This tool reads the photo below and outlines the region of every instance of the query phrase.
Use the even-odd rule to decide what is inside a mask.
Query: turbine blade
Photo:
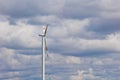
[[[44,26],[43,27],[43,35],[46,36],[48,25]]]
[[[48,50],[46,38],[45,39],[45,44],[46,54],[48,58]]]
[[[41,34],[37,35],[42,37],[44,35],[39,35]]]

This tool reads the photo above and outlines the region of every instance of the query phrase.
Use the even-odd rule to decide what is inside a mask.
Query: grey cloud
[[[51,1],[46,0],[42,1],[44,0],[25,0],[27,1],[21,0],[22,1],[16,0],[11,1],[9,0],[3,0],[5,1],[0,1],[1,4],[0,9],[0,13],[3,14],[8,15],[15,18],[21,18],[33,16],[42,15],[54,14],[58,14],[61,10],[62,6],[64,3],[63,1],[55,0],[49,0]]]
[[[16,0],[11,1],[9,0],[3,0],[5,1],[0,1],[1,4],[0,9],[0,14],[4,14],[10,16],[14,18],[20,18],[31,17],[41,15],[53,15],[62,16],[68,18],[83,18],[94,17],[98,15],[99,15],[100,8],[99,7],[99,1],[94,0],[94,1],[91,2],[90,0],[79,0],[81,1],[76,0],[72,1],[73,0],[68,1],[64,0],[58,1],[60,0],[43,0],[45,1],[39,0],[25,0],[27,1],[21,0],[22,1]]]
[[[114,53],[107,56],[102,56],[90,58],[91,57],[82,57],[66,56],[59,54],[54,53],[50,53],[48,58],[46,58],[46,79],[69,79],[70,77],[71,80],[74,78],[71,78],[73,76],[77,78],[75,79],[79,78],[79,73],[77,74],[78,70],[81,74],[81,77],[84,79],[88,79],[88,78],[96,80],[101,79],[114,79],[115,76],[116,80],[118,78],[120,78],[118,75],[119,75],[119,71],[118,73],[119,67],[119,54]],[[19,54],[17,54],[12,50],[5,48],[1,48],[3,49],[0,49],[0,57],[2,57],[4,58],[0,58],[2,60],[0,61],[4,61],[5,60],[6,62],[1,62],[2,65],[6,64],[5,63],[9,65],[11,68],[4,67],[4,70],[1,66],[0,68],[0,71],[3,73],[0,73],[0,79],[10,79],[14,80],[18,79],[23,80],[30,79],[28,80],[36,79],[40,79],[40,63],[41,55],[34,56]],[[6,55],[6,58],[5,58],[2,56]],[[18,63],[15,62],[17,61]],[[110,77],[108,76],[111,75]],[[7,74],[7,78],[6,76]],[[9,62],[10,61],[12,62]],[[10,63],[7,63],[8,62]],[[93,76],[95,77],[92,77]]]
[[[120,32],[120,27],[119,29],[120,23],[120,19],[118,18],[99,18],[91,20],[90,27],[89,25],[87,29],[91,31],[96,32],[96,33],[104,35],[113,33],[118,32]]]
[[[94,32],[99,34],[97,35],[104,36],[105,38],[104,34],[108,34],[114,32],[119,31],[119,5],[115,6],[113,5],[117,2],[115,0],[115,2],[111,0],[112,1],[105,1],[99,0],[101,1],[95,0],[92,1],[88,0],[79,0],[81,1],[76,0],[72,1],[72,0],[67,1],[65,0],[60,1],[58,0],[52,0],[48,1],[48,0],[43,1],[39,0],[20,1],[16,0],[11,1],[7,0],[7,2],[5,1],[1,1],[1,9],[0,13],[5,15],[12,16],[9,19],[10,24],[14,24],[15,25],[18,18],[27,18],[28,20],[28,24],[32,24],[33,25],[38,24],[36,25],[47,24],[53,24],[55,23],[61,25],[56,21],[54,19],[54,22],[46,21],[41,20],[44,18],[38,19],[36,16],[40,17],[39,16],[43,17],[43,15],[46,16],[46,15],[49,16],[51,15],[64,18],[82,19],[91,19],[91,23],[88,28],[89,31]],[[97,17],[97,21],[96,19]]]
[[[6,22],[1,22],[0,25],[1,23],[0,36],[1,42],[0,46],[3,47],[12,48],[16,49],[14,48],[18,49],[29,48],[26,46],[30,46],[31,44],[31,48],[35,48],[36,45],[36,49],[37,48],[36,44],[37,46],[37,43],[39,48],[41,43],[39,43],[39,40],[42,40],[38,37],[39,31],[39,27],[36,27],[36,28],[32,26],[29,26],[28,28],[25,26],[21,24],[21,21],[20,24],[15,25],[11,25],[7,22],[9,21],[4,21]],[[18,22],[19,24],[19,21]]]
[[[17,18],[22,17],[26,17],[32,15],[34,15],[39,11],[35,9],[38,7],[34,8],[35,5],[33,1],[33,5],[31,1],[33,0],[29,1],[24,1],[26,2],[15,0],[12,1],[8,0],[4,0],[6,1],[1,1],[1,10],[0,8],[1,12],[0,10],[1,14],[3,14],[8,15],[12,17],[19,17]]]
[[[103,1],[105,0],[99,0],[101,1],[96,0],[90,1],[92,0],[68,0],[70,1],[64,0],[43,0],[45,1],[37,0],[29,0],[24,1],[12,0],[1,0],[0,3],[0,60],[0,71],[1,71],[0,75],[0,79],[10,79],[14,80],[18,79],[23,80],[27,80],[40,79],[41,57],[39,50],[41,46],[41,39],[33,36],[37,36],[41,32],[42,28],[41,25],[46,23],[50,24],[47,36],[49,52],[49,56],[46,61],[47,68],[46,73],[49,80],[52,76],[52,79],[56,79],[60,80],[64,79],[66,80],[70,78],[74,75],[79,76],[79,74],[77,75],[76,71],[80,71],[86,72],[81,75],[83,76],[89,72],[88,68],[92,68],[93,72],[94,80],[104,80],[108,79],[111,80],[120,78],[118,72],[116,72],[120,70],[119,60],[120,46],[119,40],[120,42],[119,23],[119,4],[118,6],[119,1],[109,0]],[[51,52],[56,52],[52,55]]]
[[[119,33],[114,34],[112,33],[106,36],[102,39],[96,38],[97,34],[93,33],[92,30],[88,30],[87,28],[89,27],[91,19],[80,20],[70,19],[62,19],[62,22],[58,17],[52,16],[45,16],[43,17],[39,17],[36,19],[40,20],[44,22],[48,21],[49,22],[54,23],[55,26],[49,26],[49,29],[47,34],[48,44],[49,48],[51,52],[58,52],[62,53],[66,55],[83,56],[87,56],[94,55],[98,56],[99,53],[103,53],[101,55],[108,53],[114,52],[118,52],[120,51],[119,42]],[[40,52],[39,48],[41,47],[41,38],[32,37],[32,36],[34,32],[36,33],[35,36],[37,36],[42,29],[41,24],[39,28],[39,25],[32,25],[28,24],[22,20],[18,20],[17,23],[17,25],[14,25],[8,24],[8,21],[4,22],[1,22],[1,25],[3,25],[6,27],[1,27],[1,32],[0,36],[2,44],[1,43],[1,47],[4,47],[13,49],[18,50],[21,54],[32,55],[38,55]],[[112,35],[112,37],[108,37],[111,35]],[[56,23],[53,22],[57,21],[56,22]],[[118,36],[118,38],[115,37]],[[7,36],[9,37],[6,37]]]
[[[94,1],[88,0],[73,0],[75,1],[69,0],[70,1],[64,0],[60,0],[62,1],[56,0],[29,0],[23,1],[25,0],[18,1],[20,0],[15,0],[9,1],[11,0],[6,0],[2,1],[2,0],[0,2],[1,3],[0,8],[0,14],[6,15],[10,16],[14,18],[25,18],[43,15],[55,15],[60,17],[69,18],[78,18],[76,19],[92,18],[97,17],[102,15],[103,16],[105,17],[111,14],[113,15],[117,14],[119,16],[117,13],[119,13],[119,4],[118,4],[115,3],[120,3],[119,2],[118,0],[114,1],[110,0],[111,1],[107,0],[105,1],[101,0],[97,1],[99,0],[92,0]],[[115,7],[114,5],[115,4],[117,5]]]
[[[0,48],[0,61],[1,59],[0,67],[1,65],[0,69],[1,73],[0,74],[0,79],[14,79],[12,80],[20,79],[24,80],[28,79],[32,80],[33,79],[38,79],[36,78],[40,79],[40,77],[41,69],[40,71],[41,65],[41,55],[34,56],[32,55],[25,55],[16,53],[14,50],[5,48]],[[67,77],[71,74],[68,73],[69,72],[75,71],[71,69],[73,68],[68,66],[68,65],[77,64],[79,64],[79,62],[76,63],[76,61],[80,60],[79,58],[71,56],[66,57],[62,55],[58,54],[55,54],[57,55],[51,53],[50,57],[49,58],[45,58],[47,59],[46,62],[46,66],[47,70],[46,71],[46,75],[51,76],[51,75],[58,76],[63,76],[62,72],[66,72],[66,74],[68,74]],[[61,61],[58,59],[62,59]],[[56,66],[60,65],[59,66],[59,67]],[[54,68],[54,72],[53,70]],[[7,58],[4,58],[5,57]],[[63,65],[65,66],[62,66]],[[5,67],[2,67],[3,66]],[[61,71],[58,71],[59,70]]]
[[[104,36],[106,36],[106,34],[112,34],[110,33],[120,32],[120,27],[119,29],[120,23],[119,25],[120,21],[120,14],[119,16],[120,12],[120,9],[119,11],[120,5],[119,4],[119,0],[113,1],[114,0],[109,0],[103,1],[105,0],[100,0],[99,5],[101,10],[99,15],[94,18],[91,19],[91,23],[88,28],[88,30],[91,30],[95,32]]]
[[[119,43],[119,34],[117,33],[118,34],[113,35],[115,34],[107,35],[109,36],[104,39],[98,40],[100,39],[90,39],[86,40],[88,39],[84,39],[76,38],[78,39],[70,38],[65,39],[61,40],[58,40],[57,44],[55,43],[53,43],[54,47],[52,47],[52,49],[53,51],[58,51],[66,55],[82,56],[90,56],[88,57],[93,56],[105,55],[106,53],[109,54],[113,53],[114,52],[119,53],[120,48]],[[55,50],[54,49],[55,46]]]
[[[38,56],[32,56],[17,54],[16,51],[15,51],[11,49],[4,48],[0,48],[0,62],[1,60],[0,67],[1,65],[0,69],[1,73],[0,74],[0,79],[11,79],[15,80],[18,79],[22,80],[21,79],[25,80],[27,78],[29,77],[27,76],[34,77],[35,74],[38,78],[37,74],[40,74],[40,70],[39,70],[41,62],[37,62],[40,61],[40,55]]]
[[[73,0],[75,1],[70,0],[68,2],[67,0],[65,6],[63,10],[63,15],[64,17],[73,18],[81,19],[94,17],[98,16],[101,10],[100,11],[99,1],[95,0],[92,1],[92,2],[89,0]]]

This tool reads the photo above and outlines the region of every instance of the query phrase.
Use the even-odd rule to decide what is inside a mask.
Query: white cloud
[[[50,32],[52,33],[49,33],[51,37],[52,36],[59,38],[60,36],[60,38],[65,37],[75,36],[79,35],[79,36],[83,35],[86,36],[90,36],[88,31],[88,34],[85,30],[86,26],[88,26],[90,21],[89,19],[81,20],[67,19],[62,19],[61,21],[60,19],[58,23],[56,23],[56,27],[52,27],[54,28],[50,29],[51,31]]]
[[[76,76],[71,76],[71,79],[69,80],[83,80],[84,79],[83,76],[83,72],[82,71],[78,71],[78,75]]]
[[[1,44],[2,42],[1,46],[3,46],[8,47],[6,46],[15,48],[18,47],[24,47],[35,48],[37,46],[38,47],[39,46],[40,48],[40,44],[38,40],[39,39],[37,39],[34,37],[32,36],[38,36],[38,34],[36,32],[40,30],[36,27],[29,25],[18,23],[18,25],[10,25],[8,21],[4,21],[6,22],[0,22],[1,29],[0,30],[0,34]]]
[[[49,21],[55,22],[54,21],[57,19],[56,27],[50,26],[48,32],[48,44],[50,47],[50,48],[54,49],[54,48],[59,51],[63,53],[71,53],[75,55],[80,55],[78,54],[83,53],[87,51],[89,52],[90,51],[94,52],[98,51],[105,52],[118,52],[120,51],[119,40],[119,33],[115,33],[115,34],[112,33],[106,36],[107,37],[103,39],[99,39],[91,38],[95,35],[92,32],[87,30],[86,27],[89,25],[90,19],[81,20],[65,19],[61,19],[64,21],[59,21],[61,20],[57,17],[55,16],[45,16],[49,18],[50,17]],[[43,31],[39,31],[42,30],[42,27],[38,27],[38,25],[35,26],[27,24],[26,21],[25,21],[21,19],[16,22],[18,24],[14,25],[10,25],[8,20],[4,21],[1,21],[0,24],[1,27],[0,32],[1,43],[0,45],[5,47],[14,48],[22,49],[23,48],[40,48],[40,44],[41,38],[38,37],[38,33]],[[40,17],[40,21],[42,18],[43,17]],[[48,20],[46,17],[45,21]],[[37,37],[34,37],[33,38],[33,34],[35,36]],[[52,17],[52,19],[50,18]],[[59,25],[60,23],[60,27]],[[57,45],[56,43],[57,41]],[[81,53],[78,53],[79,52]]]
[[[16,53],[17,52],[11,49],[4,48],[0,48],[0,62],[1,60],[0,67],[1,65],[0,70],[1,73],[0,74],[0,79],[12,79],[14,80],[19,79],[21,80],[22,78],[22,76],[27,75],[33,75],[37,74],[36,75],[40,73],[40,70],[39,70],[41,62],[40,63],[41,59],[40,61],[41,56],[40,55],[36,56],[25,55]],[[32,71],[33,70],[35,71]],[[37,70],[39,71],[36,71]]]
[[[70,56],[66,58],[66,62],[69,64],[80,64],[81,62],[80,58],[75,57],[71,56]]]
[[[116,1],[110,0],[101,0],[101,7],[103,7],[103,9],[112,10],[120,10],[118,8],[120,7],[118,3],[120,2],[119,0],[114,0]],[[115,4],[116,4],[116,5],[115,6]]]
[[[119,6],[120,1],[118,0],[113,1],[115,0],[101,0],[100,3],[101,9],[103,10],[101,15],[104,17],[109,18],[120,18],[120,9],[119,11],[120,5]]]
[[[78,57],[70,56],[66,56],[58,54],[49,53],[49,55],[50,56],[46,57],[47,62],[45,63],[50,64],[59,64],[57,65],[62,64],[66,64],[64,65],[71,64],[80,64],[81,62],[80,58]]]
[[[36,77],[40,77],[39,78],[41,77],[39,76],[41,71],[40,69],[41,67],[40,68],[41,62],[41,55],[24,55],[17,52],[12,49],[2,48],[0,48],[0,62],[1,60],[0,67],[1,65],[0,69],[1,73],[0,74],[0,79],[11,79],[15,80],[18,79],[22,80],[29,79]],[[53,73],[58,70],[56,69],[63,68],[64,68],[64,66],[68,67],[67,71],[68,70],[73,68],[72,67],[68,65],[79,64],[80,64],[80,59],[77,57],[70,56],[66,56],[58,54],[51,54],[50,52],[49,57],[46,57],[46,66],[47,66],[49,67],[46,67],[46,73],[49,72],[47,73],[51,72]],[[51,74],[50,76],[49,74],[47,78],[56,79],[61,79],[60,76],[62,75],[57,74],[55,75]],[[55,70],[53,71],[49,66],[50,66],[57,67],[53,69]],[[61,70],[59,73],[60,73],[63,71]],[[68,72],[67,74],[69,74]]]
[[[111,55],[106,57],[107,56],[97,57],[99,58],[94,57],[90,58],[91,57],[83,57],[83,58],[71,56],[66,56],[55,53],[56,54],[50,53],[49,52],[49,57],[46,57],[46,75],[47,79],[54,79],[54,78],[59,80],[63,79],[67,78],[66,79],[70,78],[70,80],[81,80],[88,79],[88,78],[92,80],[102,79],[106,79],[106,77],[103,78],[102,75],[106,75],[107,76],[106,74],[114,72],[115,75],[119,73],[115,72],[114,71],[119,69],[119,67],[116,67],[116,69],[114,69],[114,66],[117,66],[118,66],[119,62],[119,56],[120,55],[116,56]],[[0,73],[0,78],[7,79],[11,79],[15,80],[17,78],[21,80],[33,78],[35,77],[39,77],[40,73],[41,56],[39,55],[25,55],[16,53],[16,51],[9,49],[5,48],[1,48],[0,51],[0,62],[1,60],[0,66],[1,64],[0,71],[3,73]],[[112,71],[110,72],[109,72],[109,68]],[[94,76],[96,75],[101,75],[99,76]],[[26,75],[26,77],[22,76],[25,75]],[[78,72],[76,75],[76,71]],[[28,77],[28,75],[30,75],[29,78]],[[63,76],[64,75],[66,76]],[[6,77],[7,76],[9,77]]]
[[[78,70],[77,72],[78,74],[70,77],[70,80],[78,80],[91,79],[89,80],[94,79],[95,79],[95,76],[93,74],[92,68],[91,70],[90,68],[88,74],[85,74],[85,71],[82,71]]]
[[[48,77],[52,76],[52,79],[61,80],[64,78],[68,79],[69,76],[71,80],[83,80],[87,78],[103,80],[109,79],[114,80],[114,76],[119,79],[119,74],[117,71],[120,69],[119,64],[120,42],[119,44],[120,36],[119,29],[119,20],[120,14],[119,7],[119,0],[92,0],[94,1],[88,0],[71,0],[67,1],[63,0],[62,1],[58,0],[29,0],[24,1],[12,0],[1,0],[0,3],[0,67],[0,79],[17,80],[21,80],[33,78],[31,80],[35,77],[40,78],[40,71],[41,55],[33,55],[37,52],[36,49],[40,48],[41,44],[41,38],[37,38],[38,34],[42,31],[41,25],[46,23],[50,24],[47,36],[50,55],[46,60],[47,73]],[[22,51],[27,54],[33,54],[31,55],[26,55],[22,54]],[[85,54],[88,57],[80,56]],[[12,20],[15,24],[11,24]],[[98,56],[99,53],[102,56]],[[107,52],[109,54],[104,54]],[[78,72],[76,76],[76,71]],[[108,74],[111,75],[112,76],[108,76]],[[98,75],[97,77],[94,75]],[[26,77],[29,76],[29,78]]]
[[[11,69],[16,69],[17,68],[18,69],[24,67],[22,68],[27,67],[26,64],[28,65],[38,63],[35,61],[39,60],[39,57],[41,56],[31,56],[33,55],[29,56],[31,55],[27,56],[29,55],[24,55],[16,53],[16,51],[12,49],[2,48],[0,48],[0,52],[1,66],[5,66],[3,68],[9,67]],[[30,61],[31,60],[33,61]],[[2,65],[3,64],[5,65]]]
[[[100,39],[89,39],[91,40],[87,39],[89,40],[85,39],[79,39],[81,38],[77,39],[71,39],[67,38],[67,40],[64,40],[64,44],[65,44],[74,45],[72,46],[68,46],[68,48],[71,47],[76,50],[80,51],[83,50],[84,51],[88,50],[92,51],[90,50],[95,51],[93,50],[98,51],[96,50],[100,51],[104,51],[105,50],[111,52],[109,51],[118,52],[120,51],[119,40],[119,33],[118,33],[114,35],[113,34],[107,35],[109,36],[104,39],[98,40]],[[111,36],[113,37],[110,37]]]

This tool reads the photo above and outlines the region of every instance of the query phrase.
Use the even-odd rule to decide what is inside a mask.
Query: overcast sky
[[[50,24],[49,25],[47,36],[47,43],[49,51],[49,57],[46,58],[46,80],[104,80],[120,80],[120,72],[119,74],[120,68],[120,11],[120,0],[0,0],[0,80],[42,80],[41,77],[41,38],[37,35],[42,32],[42,26],[46,24]]]

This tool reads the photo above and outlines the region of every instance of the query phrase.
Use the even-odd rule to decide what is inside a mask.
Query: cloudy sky
[[[46,24],[50,24],[49,25],[47,36],[47,43],[49,50],[49,57],[46,58],[46,80],[104,80],[119,80],[120,78],[120,41],[120,4],[119,6],[120,0],[0,0],[0,80],[42,80],[41,77],[41,38],[37,35],[42,32],[42,26]]]

